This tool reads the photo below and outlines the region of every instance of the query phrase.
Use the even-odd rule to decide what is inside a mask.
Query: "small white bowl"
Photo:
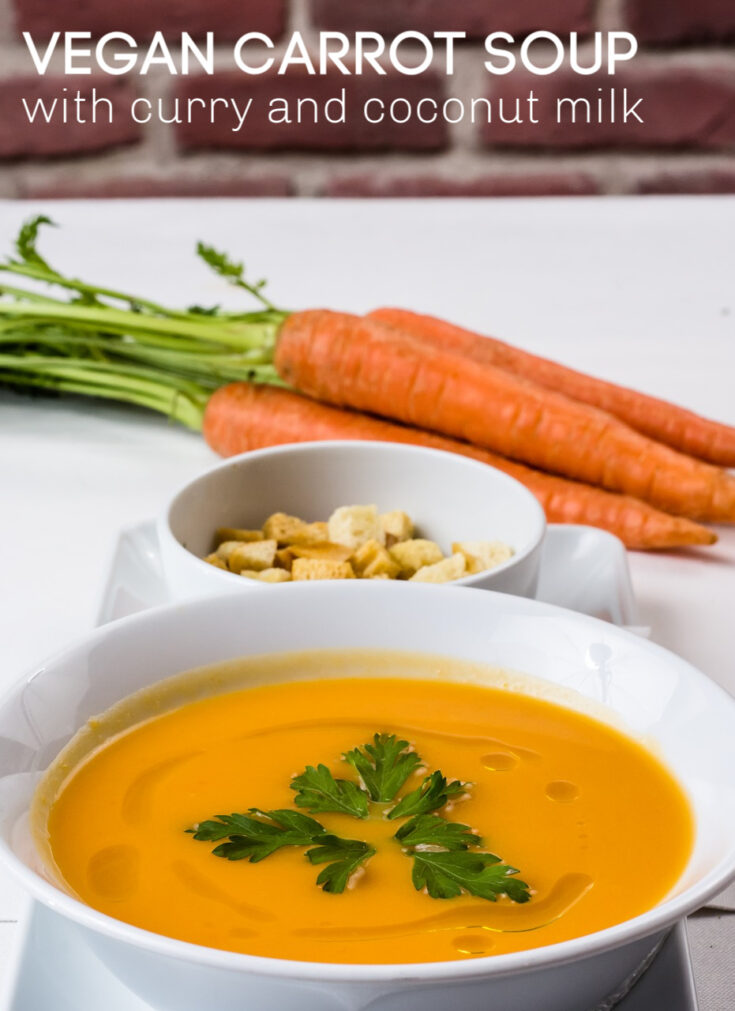
[[[173,599],[183,599],[240,589],[273,591],[273,586],[217,569],[202,560],[212,550],[215,530],[220,527],[259,528],[270,514],[281,511],[311,521],[326,520],[337,506],[376,504],[381,512],[400,509],[408,513],[417,525],[418,535],[438,542],[446,554],[455,540],[501,540],[515,549],[512,558],[493,569],[457,580],[452,585],[474,586],[525,596],[535,595],[542,543],[546,527],[544,512],[535,497],[516,480],[490,466],[458,455],[421,447],[380,442],[333,441],[287,445],[246,453],[224,461],[179,489],[159,520],[158,529],[164,573]]]
[[[159,1011],[201,1011],[203,1004],[225,1011],[464,1011],[587,1011],[615,992],[642,965],[669,927],[719,892],[735,874],[735,702],[697,670],[661,648],[599,620],[507,594],[469,592],[448,587],[357,581],[284,584],[273,595],[233,593],[159,608],[104,626],[24,678],[0,702],[0,862],[39,900],[55,911],[126,985]],[[453,962],[384,965],[308,963],[210,949],[148,932],[100,913],[47,881],[23,825],[37,780],[74,733],[91,718],[140,689],[181,671],[242,656],[328,648],[402,650],[493,664],[546,680],[551,698],[570,689],[609,708],[612,720],[652,744],[689,794],[696,825],[695,849],[676,889],[652,910],[602,931],[557,944],[521,952]],[[324,657],[324,675],[329,677],[329,658]]]

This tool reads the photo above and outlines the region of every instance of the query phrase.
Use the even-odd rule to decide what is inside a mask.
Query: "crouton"
[[[452,551],[462,553],[466,560],[468,574],[474,574],[491,569],[508,560],[514,553],[511,547],[501,541],[465,541],[452,543]]]
[[[215,567],[270,582],[350,578],[399,579],[441,583],[491,569],[512,557],[514,550],[501,541],[464,541],[452,543],[452,556],[446,557],[437,542],[415,537],[414,522],[405,511],[398,509],[379,514],[376,505],[355,505],[336,508],[328,521],[307,522],[299,517],[280,512],[270,515],[260,530],[223,527],[216,531],[217,549],[204,560]]]
[[[372,578],[378,575],[385,575],[390,578],[396,578],[400,571],[400,566],[390,555],[386,549],[378,541],[373,539],[367,542],[357,549],[352,558],[352,565],[357,574],[365,578]]]
[[[241,542],[247,542],[260,541],[264,539],[264,533],[260,530],[255,530],[223,527],[216,530],[216,541],[219,546],[224,542],[230,542],[234,541]]]
[[[427,565],[421,568],[410,577],[410,581],[430,583],[442,583],[460,578],[466,574],[466,559],[462,553],[458,552],[434,564]]]
[[[228,564],[215,552],[205,557],[204,561],[217,568],[224,570],[228,570]]]
[[[242,546],[244,542],[236,540],[222,542],[217,548],[215,554],[222,560],[227,563],[232,554]]]
[[[414,527],[413,522],[409,516],[404,512],[399,509],[379,515],[379,521],[384,534],[386,547],[389,547],[395,544],[412,538],[414,533]]]
[[[291,574],[283,568],[268,568],[259,571],[250,569],[241,570],[239,576],[268,583],[282,583],[287,581],[291,581]]]
[[[304,524],[303,528],[289,539],[288,545],[309,546],[321,544],[329,542],[328,523],[321,521],[308,524]]]
[[[347,561],[352,556],[352,549],[341,544],[337,544],[327,541],[320,543],[308,545],[294,544],[287,549],[294,557],[320,559],[332,561]]]
[[[279,512],[268,517],[262,527],[264,538],[276,540],[280,546],[290,543],[293,537],[303,532],[307,525],[302,519]]]
[[[439,562],[444,558],[443,553],[437,543],[424,539],[410,539],[393,545],[389,550],[390,557],[399,565],[402,578],[409,578],[422,567]]]
[[[302,580],[312,580],[335,579],[354,578],[354,572],[348,561],[332,561],[321,559],[297,558],[293,561],[292,572],[293,581]]]
[[[292,567],[293,561],[295,557],[294,553],[291,547],[285,547],[277,550],[275,558],[274,565],[290,572]]]
[[[335,510],[330,517],[328,523],[329,541],[346,545],[354,550],[371,539],[377,540],[380,544],[384,543],[384,534],[379,521],[376,505],[366,506],[344,506]]]
[[[243,570],[250,570],[261,571],[273,567],[278,543],[273,539],[258,542],[242,543],[228,556],[228,564],[231,571],[239,573]]]
[[[263,533],[266,538],[276,539],[280,546],[301,545],[314,544],[327,541],[328,537],[327,524],[323,522],[307,523],[302,519],[282,513],[277,513],[270,516],[263,525]]]

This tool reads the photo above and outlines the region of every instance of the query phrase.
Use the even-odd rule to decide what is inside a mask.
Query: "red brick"
[[[505,31],[520,35],[539,29],[561,32],[574,31],[587,32],[591,27],[593,8],[591,0],[516,0],[391,0],[312,0],[314,22],[320,28],[345,31],[370,30],[392,35],[408,30],[430,33],[437,31],[465,31],[469,37],[482,37],[492,31]]]
[[[129,107],[136,94],[123,79],[99,78],[87,78],[83,84],[75,84],[73,89],[68,87],[68,79],[28,77],[0,81],[0,106],[3,112],[0,122],[0,158],[5,159],[58,157],[96,152],[136,142],[140,137],[140,128],[129,119]],[[113,106],[112,123],[107,123],[107,114],[102,106],[97,123],[64,122],[59,118],[47,124],[44,119],[37,117],[33,123],[29,122],[22,100],[26,99],[31,110],[39,97],[49,104],[55,99],[63,97],[65,86],[68,94],[76,94],[77,89],[88,99],[96,86],[98,97],[109,98]]]
[[[640,179],[634,186],[634,192],[641,194],[735,194],[735,168],[725,168],[689,170],[666,169]]]
[[[143,175],[120,176],[94,179],[64,178],[49,182],[21,182],[20,197],[28,199],[58,199],[159,198],[200,197],[214,198],[233,197],[284,197],[292,195],[292,186],[285,176],[259,176],[251,178],[230,176],[217,180],[208,172],[200,176],[185,177],[174,175],[167,177],[150,177]]]
[[[218,106],[214,124],[210,122],[208,109],[194,106],[192,123],[183,123],[177,128],[179,143],[186,150],[219,149],[257,150],[369,151],[390,150],[427,151],[444,148],[448,142],[448,129],[442,121],[425,125],[414,119],[402,125],[391,122],[373,125],[365,121],[362,112],[365,99],[377,97],[389,104],[395,97],[404,97],[413,103],[424,95],[442,101],[440,79],[430,71],[417,77],[377,76],[348,76],[337,73],[322,77],[310,77],[299,69],[282,76],[271,74],[253,77],[236,72],[227,72],[211,77],[199,76],[180,79],[177,96],[185,101],[192,97],[201,97],[208,103],[210,99],[223,96],[234,98],[242,110],[251,97],[254,103],[242,131],[234,132],[235,115]],[[287,98],[293,113],[298,98],[314,98],[320,107],[319,123],[314,124],[312,111],[307,105],[306,120],[300,124],[271,124],[267,119],[268,103],[272,97]],[[321,111],[326,100],[340,95],[344,87],[346,94],[346,124],[332,124],[325,122]]]
[[[735,38],[735,3],[730,0],[645,0],[626,0],[624,11],[627,26],[642,43],[665,44],[675,42],[723,41]]]
[[[232,40],[247,31],[259,31],[274,37],[281,36],[285,26],[286,7],[285,0],[162,0],[131,0],[118,4],[105,0],[14,0],[17,31],[29,31],[35,38],[49,37],[53,31],[88,31],[97,37],[111,31],[126,32],[137,38],[149,37],[158,29],[173,37],[185,31],[199,38],[211,30],[217,39]]]
[[[613,78],[605,75],[581,76],[563,69],[545,78],[522,72],[498,79],[492,91],[493,123],[481,125],[484,140],[489,145],[578,149],[609,147],[632,148],[718,148],[735,144],[735,71],[731,68],[692,69],[651,66],[617,73]],[[629,105],[641,96],[643,100],[637,111],[644,121],[642,125],[633,119],[624,124],[619,112],[614,123],[569,123],[569,105],[563,107],[563,122],[556,123],[556,101],[563,97],[589,99],[594,110],[601,94],[609,104],[610,90],[614,86],[617,97],[622,97],[624,88],[628,89]],[[510,119],[515,113],[515,98],[521,98],[521,110],[526,120],[527,98],[530,88],[539,99],[536,109],[538,123],[504,124],[498,121],[498,98],[504,98],[504,115]]]
[[[592,176],[578,172],[559,172],[537,173],[519,172],[494,175],[484,175],[465,180],[448,177],[426,175],[393,177],[374,174],[339,176],[329,181],[324,194],[331,197],[497,197],[575,195],[592,195],[600,192],[599,184]]]

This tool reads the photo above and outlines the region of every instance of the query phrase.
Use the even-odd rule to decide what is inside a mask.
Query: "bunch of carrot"
[[[550,521],[584,523],[610,530],[633,549],[666,548],[714,543],[717,535],[698,522],[735,522],[735,477],[725,469],[735,467],[735,429],[637,392],[596,379],[429,316],[392,308],[378,309],[363,317],[326,310],[280,313],[244,275],[244,267],[201,243],[198,254],[221,276],[261,301],[259,312],[238,314],[212,309],[170,310],[156,303],[64,277],[42,258],[35,247],[41,218],[25,224],[16,243],[16,256],[0,269],[72,291],[72,301],[63,301],[18,288],[0,288],[0,383],[117,398],[168,412],[192,428],[202,428],[208,443],[223,456],[287,442],[333,439],[370,439],[417,444],[463,454],[504,470],[526,485],[541,502]]]
[[[234,383],[211,396],[204,417],[204,435],[215,450],[225,455],[284,442],[347,438],[408,442],[456,452],[494,465],[520,480],[540,499],[550,521],[586,523],[607,529],[635,549],[713,544],[717,535],[693,520],[735,521],[735,477],[714,465],[735,466],[735,429],[702,419],[677,407],[589,377],[430,317],[395,309],[379,309],[364,318],[323,310],[294,313],[281,325],[274,359],[279,376],[299,393]]]

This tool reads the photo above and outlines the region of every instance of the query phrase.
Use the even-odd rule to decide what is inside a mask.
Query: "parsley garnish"
[[[368,796],[358,785],[351,781],[335,779],[329,769],[323,763],[316,766],[307,766],[304,772],[292,780],[291,787],[296,793],[295,802],[298,807],[307,808],[311,813],[330,812],[342,813],[363,819],[368,817]]]
[[[520,904],[531,899],[527,884],[513,876],[520,873],[492,853],[483,850],[483,838],[468,825],[451,821],[436,813],[451,799],[467,793],[471,784],[449,780],[438,770],[426,776],[419,787],[400,798],[391,809],[378,812],[390,820],[407,819],[396,831],[393,838],[413,861],[412,880],[416,890],[425,890],[431,898],[448,899],[466,893],[492,901],[503,895]],[[256,863],[287,846],[304,847],[306,857],[312,865],[324,865],[315,882],[327,893],[343,893],[353,876],[377,851],[365,841],[343,838],[328,831],[319,821],[299,811],[284,809],[266,811],[251,807],[248,814],[219,815],[188,830],[196,840],[220,843],[212,851],[215,856]],[[314,813],[340,813],[362,820],[371,816],[370,804],[393,803],[410,776],[421,768],[421,760],[408,742],[390,734],[376,733],[372,741],[345,754],[343,759],[357,771],[362,784],[334,777],[327,765],[309,766],[291,781],[296,806]]]
[[[232,860],[247,859],[255,863],[269,856],[284,846],[308,846],[324,835],[326,830],[315,820],[303,814],[287,809],[268,811],[251,808],[249,814],[217,815],[216,819],[200,823],[195,830],[190,830],[196,840],[207,841],[230,840],[215,848],[214,854]]]
[[[411,852],[414,860],[412,878],[417,891],[425,888],[431,897],[445,899],[456,897],[464,891],[472,895],[495,902],[500,894],[505,894],[514,902],[523,903],[531,899],[526,883],[508,876],[518,873],[516,869],[500,863],[499,858],[492,854],[464,851],[415,851]]]
[[[410,848],[420,846],[440,846],[448,850],[465,850],[470,847],[482,845],[482,839],[467,825],[448,821],[436,815],[420,815],[412,818],[396,832],[394,838],[405,847]]]
[[[345,760],[354,767],[373,801],[380,802],[389,802],[393,800],[406,781],[421,763],[421,759],[410,747],[409,742],[397,739],[395,735],[375,733],[372,742],[350,751],[344,756]]]
[[[325,863],[328,865],[318,874],[317,883],[327,892],[342,893],[353,873],[375,853],[375,849],[364,842],[356,840],[348,840],[332,835],[324,835],[320,841],[320,845],[307,851],[306,855],[310,862],[316,865]]]
[[[212,852],[216,856],[231,860],[247,859],[254,864],[286,846],[315,846],[305,854],[312,864],[328,864],[317,877],[317,882],[325,891],[338,893],[344,890],[352,873],[375,853],[374,849],[361,841],[343,839],[331,834],[317,821],[301,813],[287,809],[268,811],[251,808],[249,815],[242,814],[220,815],[215,820],[205,821],[190,831],[197,841],[217,841],[227,837],[227,842],[221,843]]]
[[[494,901],[503,893],[517,903],[529,901],[528,885],[510,876],[519,873],[516,869],[501,863],[500,858],[490,852],[478,852],[484,841],[466,825],[447,821],[436,815],[419,815],[412,818],[395,833],[395,838],[404,847],[404,851],[413,858],[412,881],[418,890],[425,889],[432,898],[450,898],[458,896],[464,891],[475,896]]]
[[[430,813],[444,807],[450,799],[467,793],[471,785],[456,781],[448,782],[441,772],[437,771],[425,778],[420,786],[414,791],[404,796],[388,814],[388,818],[392,820],[398,818]]]

